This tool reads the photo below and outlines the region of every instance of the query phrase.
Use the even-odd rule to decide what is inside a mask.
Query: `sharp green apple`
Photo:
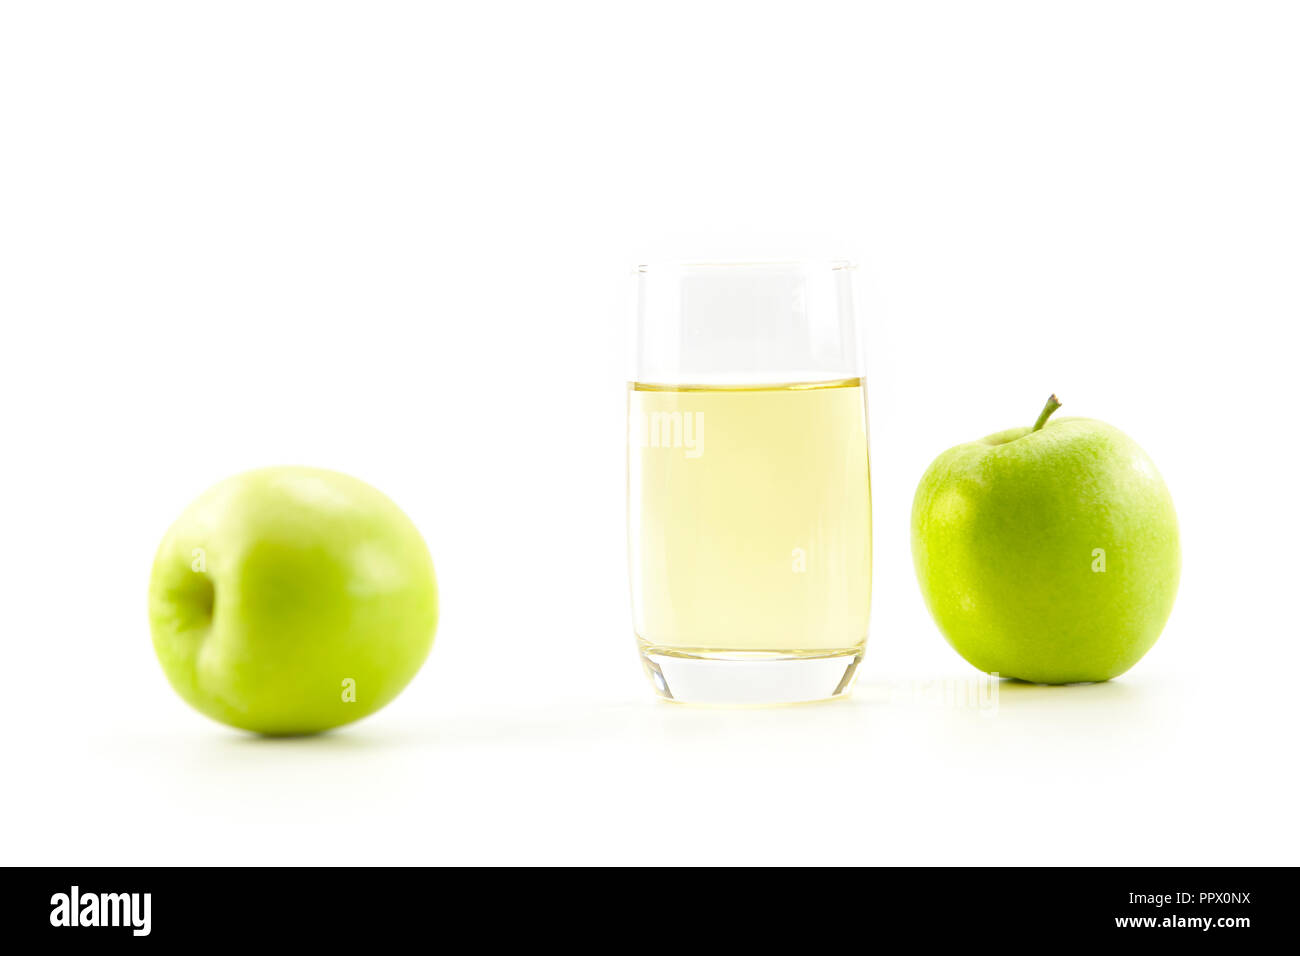
[[[362,718],[389,703],[418,672],[432,645],[438,616],[438,594],[432,558],[417,528],[393,502],[376,489],[348,475],[312,468],[281,467],[252,471],[222,481],[195,500],[166,533],[156,554],[150,582],[149,606],[153,645],[166,677],[182,698],[202,713],[228,725],[268,735],[311,734]]]
[[[1060,404],[1053,395],[1034,426],[1008,429],[950,449],[932,463],[920,481],[912,510],[912,548],[916,572],[927,607],[950,644],[969,662],[983,671],[1046,684],[1103,681],[1124,673],[1150,649],[1160,635],[1173,605],[1180,574],[1180,543],[1173,501],[1153,462],[1135,442],[1108,424],[1084,418],[1048,419]]]

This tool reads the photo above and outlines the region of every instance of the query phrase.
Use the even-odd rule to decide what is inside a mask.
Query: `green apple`
[[[1078,418],[1047,419],[1060,405],[1053,395],[1034,426],[1014,428],[951,449],[936,458],[920,481],[912,511],[912,547],[916,572],[927,607],[950,644],[969,662],[983,671],[1046,684],[1103,681],[1126,672],[1152,647],[1162,631],[1175,599],[1180,572],[1180,545],[1175,511],[1168,489],[1148,455],[1122,432],[1100,421]]]
[[[437,587],[431,556],[418,530],[393,502],[373,487],[341,473],[300,467],[278,467],[244,473],[221,482],[196,499],[167,532],[157,552],[150,582],[150,618],[154,647],[167,678],[183,699],[202,713],[223,723],[268,735],[310,734],[360,719],[389,703],[417,673],[432,646],[438,613]]]

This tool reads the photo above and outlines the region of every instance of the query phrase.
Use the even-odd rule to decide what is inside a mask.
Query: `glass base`
[[[642,644],[640,648],[643,667],[657,693],[664,699],[685,703],[746,706],[798,703],[830,699],[847,695],[862,657],[863,648],[795,655],[766,652],[691,652]]]

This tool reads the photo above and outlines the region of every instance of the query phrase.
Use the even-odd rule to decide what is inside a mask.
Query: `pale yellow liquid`
[[[860,649],[866,639],[870,604],[871,548],[869,471],[865,403],[860,378],[833,382],[729,387],[631,385],[629,395],[629,544],[635,627],[645,652],[687,656],[748,658],[828,656]]]

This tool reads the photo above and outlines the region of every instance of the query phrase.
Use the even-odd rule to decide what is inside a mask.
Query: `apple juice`
[[[634,383],[629,386],[629,550],[635,629],[643,654],[724,660],[823,657],[860,653],[867,634],[870,601],[871,521],[865,398],[860,378],[836,381],[752,386],[674,386]]]

